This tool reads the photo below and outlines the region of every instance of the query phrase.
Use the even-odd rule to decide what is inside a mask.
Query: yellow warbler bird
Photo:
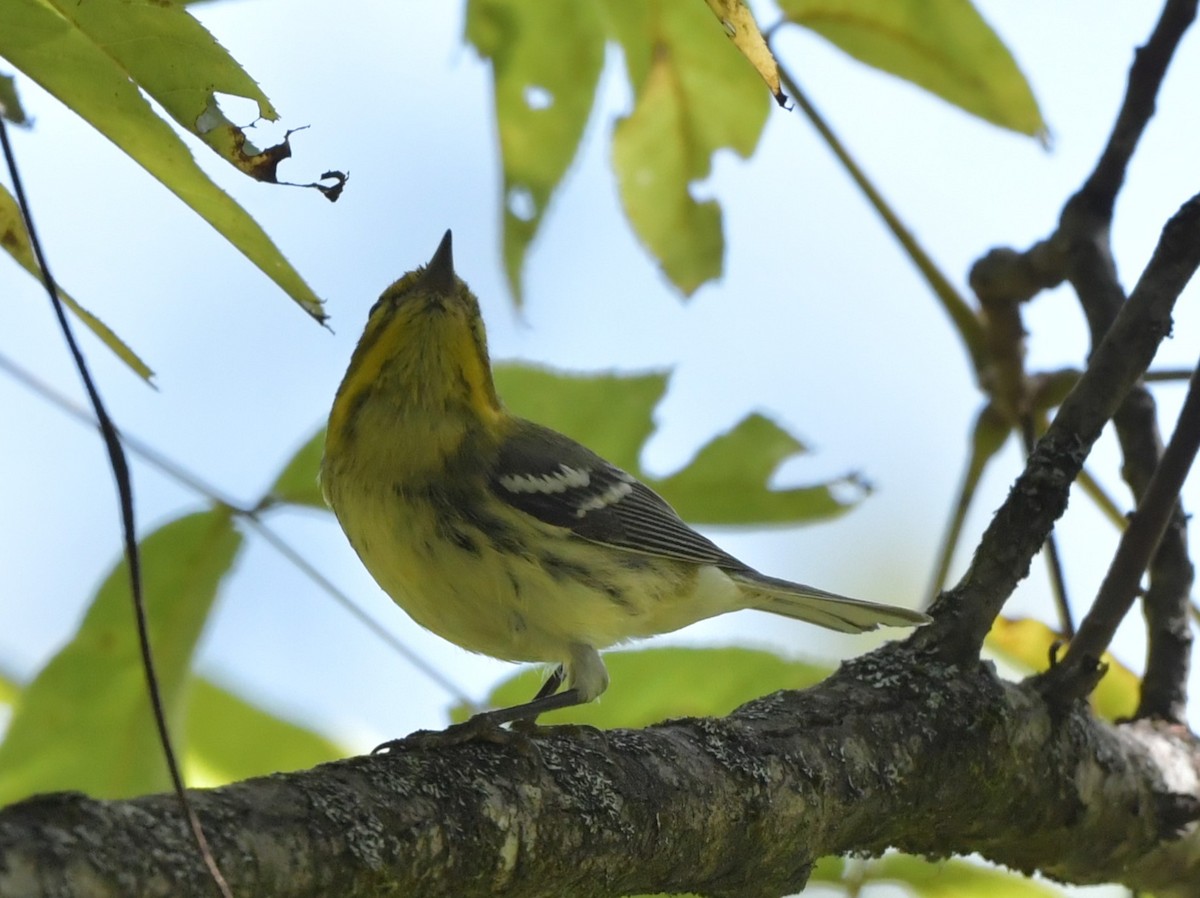
[[[656,492],[569,437],[507,412],[494,388],[478,300],[453,270],[451,236],[448,231],[430,262],[394,282],[375,303],[331,409],[321,470],[322,490],[353,547],[378,583],[417,623],[468,650],[512,661],[552,662],[559,667],[531,702],[476,715],[475,728],[535,717],[543,711],[592,701],[606,689],[609,680],[599,650],[627,640],[664,633],[725,612],[755,608],[847,633],[926,623],[921,612],[853,599],[758,573],[689,527]]]

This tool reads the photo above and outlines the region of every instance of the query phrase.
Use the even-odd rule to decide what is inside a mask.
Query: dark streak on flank
[[[592,590],[605,593],[612,601],[625,607],[630,607],[622,591],[613,584],[596,576],[589,568],[551,553],[546,553],[538,556],[538,561],[545,571],[557,582],[574,581],[582,584]]]
[[[479,546],[475,539],[467,532],[451,524],[446,529],[446,537],[459,548],[477,557],[481,554]]]

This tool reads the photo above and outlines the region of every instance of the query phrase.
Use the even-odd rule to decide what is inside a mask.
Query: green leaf
[[[830,674],[831,668],[783,659],[768,652],[739,648],[704,649],[660,648],[606,653],[604,659],[612,683],[598,702],[539,715],[539,724],[582,723],[603,728],[643,727],[666,719],[683,716],[723,716],[748,701],[779,690],[807,688]],[[530,701],[543,681],[542,672],[529,668],[505,681],[490,694],[487,704],[498,709]],[[462,704],[451,710],[452,720],[465,720],[473,710]]]
[[[40,282],[41,274],[29,241],[28,233],[16,201],[4,186],[0,184],[0,246],[20,265]],[[138,355],[98,318],[83,307],[62,289],[61,285],[57,285],[60,299],[66,307],[129,367],[145,380],[150,381],[154,373]]]
[[[617,466],[641,476],[639,459],[643,446],[654,431],[653,411],[666,393],[668,374],[660,371],[631,375],[606,374],[592,375],[569,374],[531,365],[501,363],[494,366],[494,379],[498,393],[512,412],[561,432],[584,444]]]
[[[170,785],[151,714],[132,613],[127,567],[123,559],[102,584],[74,638],[53,658],[19,697],[5,741],[0,746],[0,806],[38,792],[80,789],[96,797],[115,798],[162,790]],[[141,555],[147,616],[162,697],[177,751],[182,754],[186,739],[181,727],[191,659],[223,577],[229,572],[241,543],[227,509],[219,508],[171,521],[142,540]]]
[[[759,414],[750,414],[729,431],[709,442],[683,470],[655,483],[655,487],[689,521],[704,524],[749,524],[782,523],[833,516],[845,511],[849,506],[837,498],[828,484],[772,491],[767,485],[782,462],[806,450],[802,444],[772,421]],[[852,477],[842,478],[842,484],[862,486]]]
[[[605,8],[623,48],[636,99],[632,114],[618,122],[614,135],[613,162],[625,211],[640,240],[658,260],[669,279],[687,295],[721,274],[724,249],[720,211],[715,201],[698,202],[692,195],[691,185],[708,177],[714,152],[728,148],[745,158],[753,151],[764,127],[770,103],[756,74],[726,38],[724,31],[700,3],[651,0],[641,3],[608,2]]]
[[[1044,137],[1047,129],[1031,88],[1008,49],[968,0],[845,0],[779,0],[786,19],[813,30],[856,59],[911,82],[974,115],[1005,128],[1032,136]]]
[[[259,87],[197,19],[177,4],[138,0],[88,0],[87,4],[71,0],[47,0],[80,35],[110,57],[182,127],[201,138],[234,165],[246,171],[246,157],[241,148],[246,137],[220,114],[215,93],[219,92],[254,100],[261,118],[272,122],[279,117]]]
[[[653,412],[665,393],[668,379],[666,373],[581,375],[561,373],[534,366],[500,362],[493,370],[497,390],[511,411],[566,434],[655,488],[688,520],[701,524],[742,525],[801,522],[846,512],[853,502],[836,496],[833,487],[863,488],[851,475],[829,484],[773,490],[769,482],[781,463],[805,450],[802,444],[766,417],[754,413],[703,447],[686,467],[665,479],[646,474],[639,461],[642,448],[654,429]],[[286,502],[325,509],[316,479],[324,444],[324,429],[320,430],[293,456],[270,490],[267,502]]]
[[[283,502],[329,510],[320,489],[318,476],[325,443],[325,428],[321,427],[291,458],[271,488],[264,504]]]
[[[252,704],[245,699],[201,677],[194,677],[187,707],[187,763],[189,784],[218,785],[276,772],[307,769],[324,762],[347,756],[348,752],[322,736],[296,724],[279,718]]]
[[[569,375],[529,366],[498,365],[494,373],[498,391],[514,412],[565,433],[651,485],[689,521],[702,524],[739,525],[798,522],[842,513],[850,504],[836,496],[830,484],[775,490],[768,483],[782,462],[803,451],[804,446],[764,416],[752,414],[699,450],[695,458],[680,471],[666,478],[651,477],[640,466],[641,448],[654,430],[653,411],[666,390],[667,375],[659,372],[633,376],[607,375]],[[855,485],[850,477],[840,479],[837,486]]]
[[[574,159],[592,107],[596,87],[604,60],[605,33],[596,3],[576,0],[471,0],[467,8],[466,39],[491,63],[496,117],[504,176],[504,256],[509,284],[519,303],[521,294],[521,274],[527,248],[535,237],[552,195]]]
[[[217,61],[228,58],[202,28],[182,23],[191,16],[171,3],[156,3],[151,0],[91,0],[87,3],[63,2],[63,8],[80,17],[75,20],[64,17],[41,0],[5,0],[0,3],[0,54],[100,131],[199,214],[316,319],[324,320],[321,302],[254,220],[206,176],[172,128],[156,115],[131,76],[143,75],[147,92],[174,102],[170,95],[179,93],[178,114],[191,115],[199,91],[211,91],[214,85],[202,80],[204,75],[215,75]],[[208,106],[209,114],[181,124],[197,134],[223,125],[214,107]],[[177,67],[176,52],[201,63],[201,72],[185,78],[185,67]],[[225,74],[219,83],[236,91],[247,90],[248,77]]]
[[[0,670],[0,704],[12,706],[16,701],[22,690],[22,686],[16,679]]]

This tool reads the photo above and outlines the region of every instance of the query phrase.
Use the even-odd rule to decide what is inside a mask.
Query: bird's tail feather
[[[792,582],[755,573],[751,576],[731,575],[741,586],[750,606],[756,608],[842,632],[857,633],[873,630],[880,626],[917,626],[929,622],[930,618],[921,612],[900,607],[850,598]]]

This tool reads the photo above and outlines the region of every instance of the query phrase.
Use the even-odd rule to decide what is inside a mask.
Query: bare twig
[[[1124,181],[1128,164],[1155,110],[1157,95],[1177,46],[1197,14],[1197,0],[1168,0],[1149,39],[1137,52],[1130,70],[1125,96],[1109,140],[1092,174],[1064,207],[1054,241],[1062,250],[1067,277],[1076,291],[1089,325],[1093,348],[1100,344],[1125,300],[1111,252],[1110,227],[1116,198]],[[1193,575],[1187,549],[1185,517],[1181,506],[1173,512],[1174,525],[1169,528],[1150,567],[1150,587],[1145,600],[1148,629],[1148,653],[1139,714],[1181,720],[1186,700],[1186,683],[1192,637],[1188,617],[1188,604]],[[1123,456],[1122,472],[1137,503],[1141,502],[1163,449],[1153,396],[1139,383],[1112,418]]]
[[[315,568],[300,552],[281,537],[264,520],[264,510],[244,507],[231,497],[144,441],[126,431],[121,434],[122,444],[131,454],[212,503],[224,506],[258,532],[265,541],[323,592],[392,650],[455,700],[475,710],[482,710],[463,688],[402,641]],[[76,421],[87,426],[98,426],[93,416],[0,352],[0,369],[29,390]]]
[[[985,363],[982,326],[974,311],[936,264],[867,176],[785,67],[780,66],[781,81],[797,106],[810,121],[882,219],[932,290],[955,325],[971,358],[974,370],[980,371]]]
[[[969,571],[955,588],[942,594],[932,607],[935,623],[917,632],[912,638],[937,652],[964,660],[976,655],[994,618],[1019,581],[1027,575],[1031,558],[1037,553],[1066,504],[1071,482],[1078,476],[1086,456],[1106,423],[1149,365],[1162,339],[1170,332],[1172,306],[1200,263],[1200,198],[1190,199],[1165,226],[1162,237],[1136,289],[1091,357],[1087,370],[1067,397],[980,542]]]
[[[1027,351],[1026,332],[1021,315],[1021,304],[1046,285],[1047,274],[1038,253],[1033,252],[1020,257],[1009,273],[1018,275],[998,279],[990,277],[994,260],[991,254],[972,267],[970,284],[979,301],[987,341],[989,365],[980,380],[1007,426],[1019,433],[1026,460],[1036,443],[1035,410],[1039,381],[1028,374],[1025,365]],[[1072,635],[1074,625],[1055,537],[1052,531],[1047,537],[1044,548],[1061,633]]]
[[[1108,142],[1095,168],[1079,191],[1064,208],[1063,219],[1077,215],[1093,216],[1101,221],[1111,221],[1116,198],[1124,181],[1126,169],[1156,108],[1156,100],[1167,70],[1182,37],[1196,17],[1197,0],[1167,0],[1156,26],[1145,44],[1138,49],[1130,72],[1126,93]]]
[[[977,263],[971,277],[975,290],[1023,301],[1066,279],[1074,286],[1087,317],[1094,351],[1098,350],[1126,301],[1112,256],[1109,233],[1115,201],[1124,180],[1126,168],[1154,111],[1156,98],[1174,51],[1196,14],[1197,0],[1168,0],[1152,34],[1138,53],[1131,69],[1124,101],[1108,142],[1095,168],[1078,192],[1065,204],[1056,233],[1022,253],[1009,249],[995,249]],[[1185,519],[1180,508],[1151,565],[1151,585],[1146,601],[1151,643],[1139,714],[1179,719],[1183,709],[1191,634],[1188,624],[1188,598],[1193,572],[1187,556]],[[1141,384],[1135,384],[1112,417],[1124,458],[1122,471],[1137,502],[1142,496],[1162,449],[1152,397]]]
[[[1177,497],[1200,446],[1200,372],[1193,376],[1176,429],[1121,540],[1096,599],[1062,661],[1045,675],[1045,681],[1059,697],[1070,699],[1082,697],[1090,691],[1101,674],[1099,660],[1137,596],[1141,579],[1164,533],[1178,512]]]
[[[119,497],[124,544],[130,579],[130,588],[142,662],[151,706],[163,753],[179,804],[211,880],[224,898],[232,898],[232,894],[211,852],[203,829],[188,799],[183,779],[171,742],[150,643],[142,587],[140,560],[136,536],[131,479],[126,458],[118,432],[108,413],[73,334],[32,218],[31,209],[17,165],[4,119],[0,115],[0,142],[13,185],[13,192],[22,215],[31,246],[40,268],[43,283],[74,362],[94,411],[114,476]]]

